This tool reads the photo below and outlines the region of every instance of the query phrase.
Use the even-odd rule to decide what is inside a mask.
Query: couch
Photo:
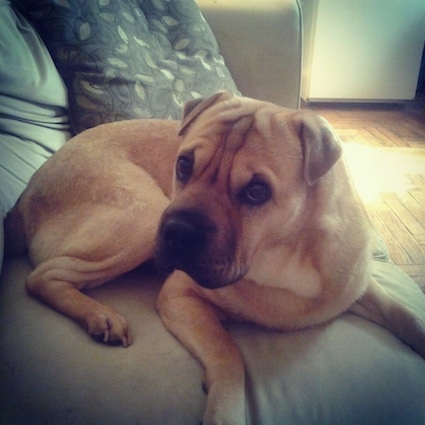
[[[301,55],[301,14],[297,0],[197,0],[196,4],[191,0],[88,1],[64,0],[0,0],[0,192],[2,213],[6,213],[16,200],[33,172],[73,134],[103,122],[135,117],[175,117],[184,101],[223,88],[293,108],[299,107]],[[129,348],[106,346],[92,340],[77,324],[30,297],[25,290],[25,279],[32,267],[27,257],[6,257],[3,263],[0,285],[0,425],[118,425],[187,425],[201,423],[206,398],[201,385],[203,372],[199,364],[164,328],[155,309],[155,301],[163,279],[151,264],[144,265],[101,287],[88,291],[89,295],[113,307],[128,319],[135,340]],[[246,324],[227,323],[227,328],[239,345],[246,364],[247,423],[254,425],[368,425],[423,425],[425,421],[425,361],[386,330],[351,314],[345,314],[330,323],[301,331],[286,334]],[[379,241],[374,252],[374,275],[388,291],[405,302],[411,309],[425,314],[425,299],[419,287],[389,260],[384,242]]]

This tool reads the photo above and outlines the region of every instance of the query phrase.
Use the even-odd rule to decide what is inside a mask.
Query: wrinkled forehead
[[[278,137],[278,133],[287,132],[290,130],[290,117],[294,111],[277,106],[273,104],[252,99],[233,98],[229,100],[221,102],[209,108],[201,114],[190,126],[183,139],[182,149],[190,149],[196,147],[199,142],[207,140],[212,144],[225,144],[230,151],[240,149],[240,144],[244,143],[248,133],[253,134],[258,134],[264,138],[271,137],[272,134]]]
[[[276,107],[270,108],[265,107],[261,109],[255,108],[254,112],[248,110],[238,111],[233,110],[222,113],[204,115],[186,134],[180,150],[179,156],[188,156],[193,160],[195,169],[194,177],[207,177],[211,180],[225,182],[231,187],[241,186],[254,177],[263,178],[272,184],[283,178],[288,179],[288,170],[292,170],[289,174],[298,174],[297,169],[302,157],[302,149],[294,128],[291,124],[290,112]]]
[[[291,122],[291,115],[295,112],[270,104],[253,101],[251,105],[246,103],[235,106],[230,101],[227,109],[224,103],[202,114],[185,134],[180,150],[180,154],[190,154],[198,150],[211,153],[219,149],[222,154],[233,155],[244,153],[261,157],[267,157],[271,160],[275,157],[287,156],[292,157],[299,157],[301,150],[300,142],[295,128]]]

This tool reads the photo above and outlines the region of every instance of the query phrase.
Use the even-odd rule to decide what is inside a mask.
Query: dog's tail
[[[27,249],[26,246],[26,239],[25,235],[23,219],[18,207],[18,202],[6,215],[4,222],[4,230],[5,252],[5,256],[11,257],[14,256],[21,256],[25,254]]]

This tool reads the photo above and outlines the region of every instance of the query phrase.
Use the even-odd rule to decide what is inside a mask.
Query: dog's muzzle
[[[156,261],[160,269],[168,273],[176,269],[182,270],[190,276],[200,285],[206,288],[213,289],[229,285],[240,278],[239,274],[231,271],[233,267],[233,258],[213,251],[212,242],[218,231],[214,223],[204,214],[195,210],[181,210],[177,211],[166,212],[163,217],[157,235]]]

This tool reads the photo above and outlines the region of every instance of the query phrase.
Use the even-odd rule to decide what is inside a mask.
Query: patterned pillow
[[[188,100],[210,94],[221,89],[225,89],[239,93],[218,51],[218,47],[211,30],[193,0],[14,0],[18,6],[36,26],[50,51],[69,91],[70,117],[74,131],[79,132],[102,123],[131,118],[180,118],[182,105]]]

